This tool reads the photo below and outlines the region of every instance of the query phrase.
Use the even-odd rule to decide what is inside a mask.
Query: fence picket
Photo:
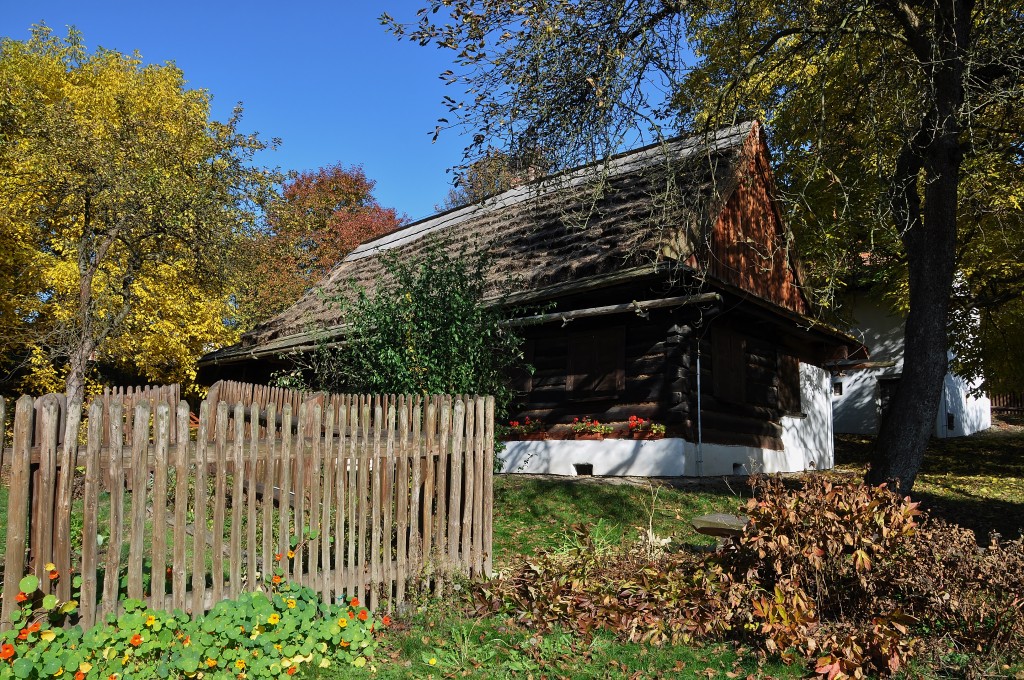
[[[408,439],[409,427],[409,412],[412,400],[406,395],[399,395],[397,413],[398,418],[395,454],[395,478],[396,552],[394,586],[394,602],[404,602],[405,598],[406,571],[408,567],[409,493],[410,484],[409,475],[409,443]]]
[[[205,607],[205,597],[207,534],[207,466],[210,437],[210,425],[211,401],[203,401],[200,407],[199,424],[196,441],[196,451],[194,495],[192,602],[192,610],[195,615],[203,612]]]
[[[78,435],[81,418],[81,402],[75,402],[68,405],[66,427],[64,433],[58,469],[57,495],[54,516],[53,560],[58,572],[62,577],[58,582],[56,593],[61,600],[66,601],[71,599],[72,574],[71,567],[71,531],[72,495],[75,473],[75,466],[73,462],[74,452],[78,445]],[[2,410],[0,410],[0,423],[2,423]]]
[[[150,590],[155,604],[163,607],[166,588],[167,529],[168,525],[166,518],[167,504],[167,478],[171,433],[171,417],[169,404],[161,400],[156,406],[155,433],[155,454],[153,466],[152,535],[152,565]]]
[[[215,470],[215,480],[213,505],[212,552],[211,590],[213,601],[220,601],[224,594],[224,545],[227,463],[228,459],[227,446],[228,420],[229,413],[227,401],[222,401],[217,404],[216,411]]]
[[[125,478],[123,460],[124,443],[123,424],[123,407],[121,401],[111,400],[108,408],[110,441],[108,449],[108,462],[109,524],[109,537],[107,544],[105,576],[116,575],[112,578],[105,577],[101,605],[100,618],[118,611],[118,594],[120,567],[120,557],[123,539],[122,530],[122,522]]]
[[[176,447],[174,463],[175,467],[175,493],[173,539],[172,608],[184,611],[186,607],[186,580],[187,576],[186,553],[186,535],[188,484],[189,442],[189,414],[187,402],[179,402],[177,406]]]
[[[15,413],[11,478],[8,497],[5,573],[13,574],[4,581],[1,627],[6,630],[11,627],[11,614],[18,605],[15,599],[19,590],[19,581],[24,569],[26,547],[26,530],[30,510],[29,505],[29,487],[31,444],[34,414],[33,399],[28,396],[24,396],[17,401]]]
[[[79,600],[80,622],[87,631],[96,621],[97,594],[98,546],[98,503],[100,480],[100,454],[105,434],[103,402],[100,398],[95,398],[89,408],[83,496],[83,516],[81,573],[82,579]]]
[[[245,464],[244,456],[245,408],[240,400],[235,406],[233,419],[234,425],[234,438],[231,463],[232,483],[231,500],[232,506],[229,547],[230,554],[228,568],[228,590],[230,598],[235,599],[242,590],[242,568],[243,564],[242,553],[242,542],[243,528],[242,523],[243,495],[246,486],[244,482]]]
[[[273,520],[273,512],[277,478],[276,418],[276,405],[269,402],[266,407],[267,425],[265,429],[264,436],[266,443],[266,460],[264,468],[264,477],[262,493],[263,565],[263,573],[266,578],[270,578],[273,574],[276,564],[274,559]]]
[[[283,407],[281,432],[282,438],[282,444],[280,461],[281,483],[278,499],[279,515],[279,554],[281,558],[279,562],[283,571],[283,578],[287,580],[291,574],[291,561],[288,555],[290,548],[290,521],[292,508],[291,475],[291,455],[293,439],[291,432],[293,417],[292,405],[286,402]]]
[[[82,512],[80,621],[87,626],[118,610],[119,597],[150,598],[151,606],[204,612],[219,600],[258,586],[257,573],[270,577],[278,567],[275,548],[285,555],[298,545],[293,557],[280,560],[286,578],[313,588],[325,602],[356,596],[373,608],[400,606],[421,586],[443,593],[455,569],[468,573],[491,572],[493,400],[469,396],[351,395],[306,394],[223,381],[210,390],[219,400],[201,403],[194,440],[190,435],[190,414],[184,401],[171,406],[176,389],[147,386],[108,389],[90,405],[86,438],[80,445],[81,403],[63,403],[58,395],[17,401],[12,448],[0,452],[11,469],[7,533],[7,562],[13,574],[26,565],[48,583],[42,566],[53,560],[61,574],[71,574],[72,512]],[[4,582],[3,614],[11,614],[18,578]],[[81,511],[72,501],[77,466],[85,466]],[[105,491],[111,503],[106,524],[99,526],[100,500]],[[70,597],[71,578],[52,584],[61,600]],[[35,455],[40,462],[38,478],[30,478]],[[7,406],[0,399],[0,423]],[[282,404],[280,426],[275,398]]]
[[[245,487],[247,528],[245,549],[247,553],[245,590],[254,591],[258,584],[256,576],[257,572],[257,530],[258,518],[256,505],[259,455],[260,429],[259,406],[254,400],[250,405],[250,428],[248,464],[243,477],[246,481]],[[266,577],[267,569],[262,573]]]
[[[37,482],[32,494],[32,514],[30,518],[30,532],[29,552],[32,563],[32,570],[40,581],[40,588],[45,594],[50,592],[50,580],[44,565],[53,561],[53,519],[57,462],[56,453],[60,415],[59,405],[55,395],[46,395],[42,400],[41,407],[37,412],[36,432],[40,435],[40,462],[35,478]]]
[[[324,602],[332,602],[331,592],[332,588],[331,569],[330,538],[333,534],[332,529],[331,514],[333,495],[334,458],[333,453],[335,442],[335,415],[337,408],[337,402],[333,398],[324,400],[326,410],[324,418],[322,457],[322,491],[320,523],[320,553],[321,563],[318,573],[320,578],[317,587]]]

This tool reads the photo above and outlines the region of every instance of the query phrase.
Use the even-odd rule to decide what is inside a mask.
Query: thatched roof
[[[736,183],[737,169],[745,142],[757,125],[747,123],[721,130],[712,136],[680,139],[652,145],[506,191],[477,204],[445,212],[408,225],[392,233],[360,245],[293,306],[246,334],[240,344],[205,357],[203,363],[233,356],[264,355],[308,345],[313,338],[343,323],[332,297],[351,295],[355,285],[372,289],[384,270],[378,254],[395,250],[400,257],[414,257],[435,237],[472,252],[487,248],[494,263],[487,280],[496,289],[511,282],[514,292],[534,291],[620,272],[648,273],[657,263],[686,261]]]

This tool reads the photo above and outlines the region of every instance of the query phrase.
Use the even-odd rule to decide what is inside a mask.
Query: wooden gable
[[[761,126],[754,125],[745,143],[744,162],[738,164],[735,188],[728,197],[712,228],[707,270],[710,276],[790,310],[805,315],[810,313],[810,307],[800,287],[801,283],[795,265],[796,255],[790,252],[792,245],[774,197],[775,188]]]

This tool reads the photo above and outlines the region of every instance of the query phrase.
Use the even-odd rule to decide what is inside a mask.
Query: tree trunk
[[[65,380],[65,393],[69,402],[85,400],[85,378],[94,346],[93,342],[87,337],[83,335],[75,347],[71,348],[68,364],[69,370]]]
[[[958,185],[963,154],[960,142],[959,110],[963,100],[963,51],[969,45],[969,12],[963,13],[955,0],[936,2],[933,51],[938,58],[930,73],[935,97],[932,110],[926,116],[914,141],[906,147],[897,163],[894,211],[906,252],[909,280],[909,312],[905,326],[903,371],[896,393],[881,423],[871,468],[865,480],[873,484],[892,482],[901,495],[910,493],[936,420],[944,377],[948,369],[948,314],[956,263]],[[921,211],[917,176],[924,170],[924,205]]]

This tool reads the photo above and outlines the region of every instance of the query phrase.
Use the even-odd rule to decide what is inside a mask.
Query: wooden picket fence
[[[1019,392],[1015,393],[1011,393],[991,394],[991,408],[993,412],[1007,414],[1024,414],[1024,393]]]
[[[156,608],[200,612],[243,591],[261,588],[278,568],[286,579],[314,588],[327,601],[356,595],[371,607],[395,607],[423,588],[442,593],[456,575],[490,574],[492,566],[494,398],[453,396],[333,395],[297,407],[285,402],[279,418],[275,404],[202,402],[195,436],[190,436],[188,404],[139,400],[128,419],[122,400],[95,398],[85,413],[79,403],[68,404],[63,418],[61,399],[54,394],[44,398],[37,418],[32,397],[17,400],[10,447],[3,451],[8,496],[2,626],[9,626],[21,575],[37,574],[44,590],[64,600],[72,598],[72,574],[81,574],[80,622],[87,627],[118,608],[121,596],[139,599]],[[53,562],[62,576],[52,584],[43,565]],[[0,399],[0,422],[4,422],[4,404]]]

